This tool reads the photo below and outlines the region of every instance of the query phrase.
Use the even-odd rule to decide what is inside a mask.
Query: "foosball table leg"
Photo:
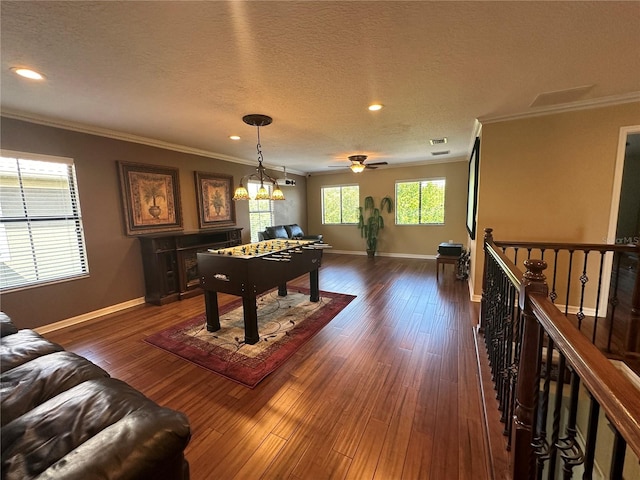
[[[258,343],[260,339],[259,337],[257,315],[257,300],[255,294],[245,294],[243,297],[244,323],[245,331],[245,343],[252,345]]]
[[[320,297],[319,292],[319,271],[317,268],[309,272],[310,278],[310,302],[318,302]]]
[[[204,294],[205,298],[206,324],[207,331],[211,332],[220,330],[221,326],[220,326],[218,306],[217,297],[217,292],[213,291],[209,291],[205,290]]]

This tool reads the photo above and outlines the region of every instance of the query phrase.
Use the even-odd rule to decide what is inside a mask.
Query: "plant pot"
[[[370,258],[374,258],[375,256],[375,250],[369,249],[367,249],[367,256]]]
[[[150,207],[149,210],[150,215],[156,219],[158,219],[160,215],[161,211],[160,207],[155,205],[154,205]]]

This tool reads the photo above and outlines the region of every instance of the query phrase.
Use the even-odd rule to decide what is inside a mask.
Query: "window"
[[[250,222],[251,242],[255,242],[259,241],[258,232],[263,231],[268,226],[272,226],[274,223],[273,206],[273,200],[249,200],[249,212]],[[247,188],[250,198],[254,198],[260,185],[259,183],[249,182]],[[265,185],[265,187],[271,195],[272,185]]]
[[[322,187],[322,224],[354,224],[358,223],[359,189],[359,185],[347,185],[343,186]]]
[[[445,179],[431,179],[427,180],[404,181],[396,182],[396,224],[400,225],[439,224],[444,224]]]
[[[6,290],[54,282],[89,275],[85,248],[81,215],[73,161],[68,159],[3,151],[0,160],[0,290]]]

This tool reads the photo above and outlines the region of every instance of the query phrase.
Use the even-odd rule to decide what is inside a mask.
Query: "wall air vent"
[[[450,150],[446,150],[444,151],[440,151],[432,152],[430,153],[434,156],[445,155],[450,153]]]
[[[447,142],[447,138],[445,137],[442,138],[432,139],[431,138],[430,143],[431,145],[446,144]]]

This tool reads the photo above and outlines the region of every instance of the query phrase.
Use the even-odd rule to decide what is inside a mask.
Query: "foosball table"
[[[279,296],[287,296],[286,282],[298,277],[308,272],[310,276],[310,301],[315,302],[319,301],[319,277],[318,273],[324,249],[331,247],[317,240],[274,239],[216,250],[212,249],[207,252],[196,254],[201,287],[204,291],[207,325],[207,330],[212,332],[220,329],[217,293],[222,292],[242,297],[246,343],[255,345],[259,340],[257,317],[257,296],[272,288],[277,287]]]

